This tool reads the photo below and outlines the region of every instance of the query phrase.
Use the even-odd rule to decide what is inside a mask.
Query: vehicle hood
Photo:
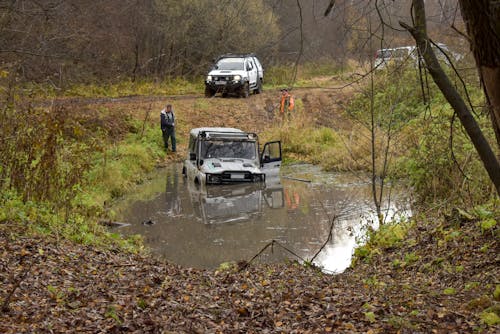
[[[215,76],[226,76],[241,75],[242,77],[246,76],[247,73],[245,71],[241,70],[211,70],[208,74],[208,75]]]
[[[251,160],[234,158],[221,159],[215,158],[211,158],[209,159],[204,159],[204,162],[200,169],[204,173],[216,174],[217,173],[222,173],[225,171],[242,171],[254,173],[261,173],[261,170],[258,164],[255,160]]]

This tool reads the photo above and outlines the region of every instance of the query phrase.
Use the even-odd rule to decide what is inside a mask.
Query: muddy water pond
[[[273,247],[268,247],[253,261],[260,262],[276,262],[288,259],[310,260],[316,255],[314,263],[331,272],[340,272],[349,266],[354,249],[358,243],[362,241],[368,227],[377,228],[378,223],[374,212],[370,184],[367,176],[358,176],[348,173],[328,173],[315,166],[304,164],[288,166],[282,169],[280,178],[267,181],[265,185],[236,185],[212,186],[200,190],[183,178],[180,164],[159,170],[149,183],[137,191],[134,197],[117,204],[115,208],[119,219],[127,224],[117,230],[124,235],[141,234],[152,252],[174,263],[189,267],[213,269],[225,262],[250,259],[274,240]],[[383,205],[384,214],[388,220],[410,216],[409,199],[406,192],[393,188],[385,190],[392,196]]]

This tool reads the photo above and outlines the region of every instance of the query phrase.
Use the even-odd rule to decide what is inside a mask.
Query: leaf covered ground
[[[455,222],[446,219],[438,223],[414,224],[403,242],[371,253],[358,260],[356,266],[337,276],[325,274],[314,268],[294,263],[275,265],[253,265],[243,268],[241,263],[227,270],[209,271],[182,268],[147,256],[125,254],[117,250],[105,250],[44,237],[28,237],[7,223],[0,224],[0,306],[0,333],[62,332],[89,333],[105,332],[156,333],[312,333],[320,332],[407,333],[437,333],[498,332],[499,296],[498,227],[494,224],[485,227],[473,221]]]

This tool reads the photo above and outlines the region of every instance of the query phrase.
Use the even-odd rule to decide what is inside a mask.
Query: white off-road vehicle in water
[[[229,93],[233,93],[246,98],[252,91],[258,94],[262,92],[263,78],[263,68],[257,57],[253,54],[227,54],[219,57],[206,77],[205,86],[205,97],[212,97],[219,91],[224,97]]]
[[[251,182],[264,182],[267,177],[276,176],[279,172],[281,165],[282,158],[280,141],[265,143],[263,150],[259,152],[258,136],[253,133],[247,133],[235,128],[197,128],[190,131],[188,154],[183,166],[183,173],[188,179],[196,184],[203,185]]]

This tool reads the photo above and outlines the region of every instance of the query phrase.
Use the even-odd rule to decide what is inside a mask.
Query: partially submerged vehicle
[[[254,133],[248,133],[235,128],[197,128],[190,131],[188,154],[183,166],[183,173],[188,179],[196,184],[202,185],[253,182],[265,182],[267,176],[277,175],[281,166],[281,141],[270,142],[265,144],[263,150],[259,152],[258,136]]]

